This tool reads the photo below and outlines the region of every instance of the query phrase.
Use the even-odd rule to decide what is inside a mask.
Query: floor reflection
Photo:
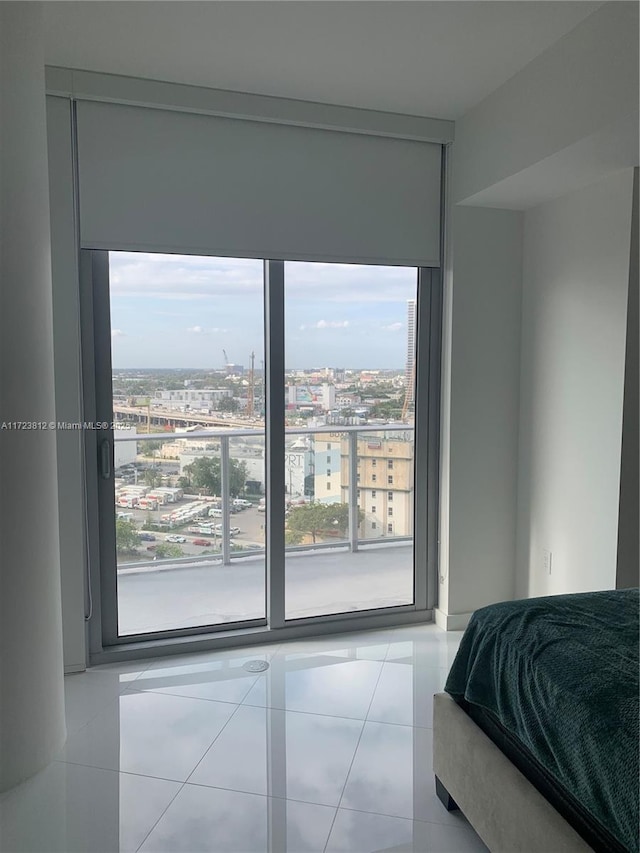
[[[14,851],[192,851],[294,853],[301,851],[468,851],[485,849],[460,814],[446,812],[435,796],[431,763],[432,693],[441,689],[459,637],[449,637],[432,625],[298,641],[260,648],[204,653],[141,664],[104,668],[68,678],[68,714],[74,725],[60,759],[27,783],[0,797],[0,849]],[[243,665],[254,658],[270,663],[264,673],[249,673]]]

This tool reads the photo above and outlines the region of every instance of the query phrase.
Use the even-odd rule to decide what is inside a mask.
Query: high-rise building
[[[411,400],[413,400],[413,389],[415,377],[414,373],[415,357],[415,321],[416,301],[412,299],[407,301],[407,350],[405,376],[405,384],[407,388],[410,388]]]

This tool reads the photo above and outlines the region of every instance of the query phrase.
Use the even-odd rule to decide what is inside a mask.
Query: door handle
[[[103,479],[108,480],[111,475],[111,449],[109,439],[102,440],[100,447],[100,473]]]

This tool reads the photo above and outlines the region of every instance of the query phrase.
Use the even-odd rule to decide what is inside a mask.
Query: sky
[[[230,362],[249,367],[251,351],[255,351],[257,369],[264,357],[262,261],[177,255],[111,252],[110,261],[111,327],[113,369],[138,368],[223,368],[225,350]],[[285,368],[337,367],[405,369],[407,300],[416,298],[417,269],[411,268],[296,262],[285,263]]]

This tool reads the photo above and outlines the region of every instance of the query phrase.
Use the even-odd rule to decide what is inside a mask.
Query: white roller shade
[[[365,134],[325,130],[108,103],[82,101],[77,104],[81,239],[83,246],[94,248],[157,250],[245,257],[433,265],[439,263],[441,145]]]

